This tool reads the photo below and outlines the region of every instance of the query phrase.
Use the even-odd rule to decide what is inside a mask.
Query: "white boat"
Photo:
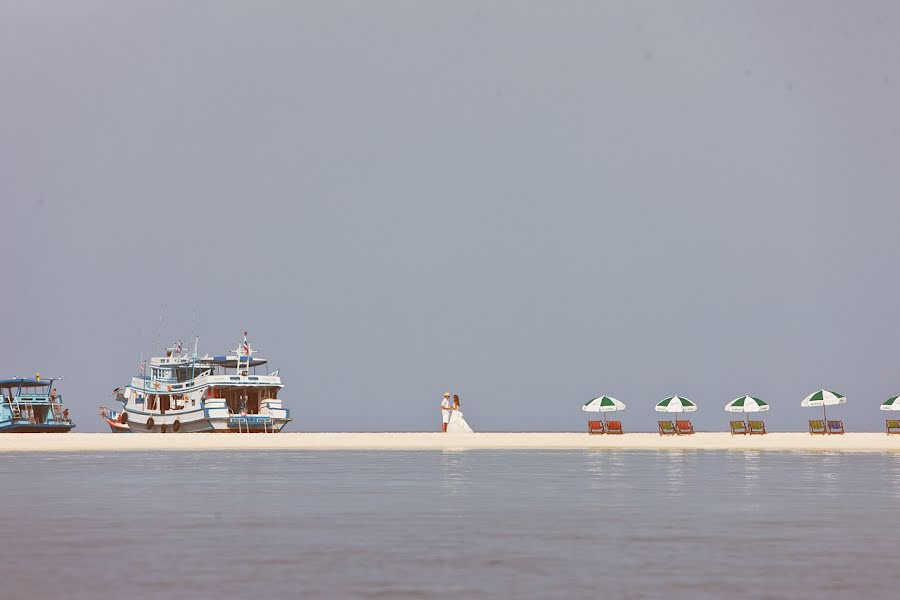
[[[221,356],[197,356],[196,345],[193,354],[184,355],[180,343],[166,350],[166,356],[151,358],[149,365],[141,364],[141,375],[133,378],[130,385],[117,391],[116,399],[124,405],[119,421],[135,433],[236,432],[258,432],[277,433],[291,420],[289,411],[278,396],[283,386],[278,371],[258,373],[258,369],[268,364],[265,359],[255,357],[245,332],[243,342],[231,353]],[[149,367],[149,374],[144,373],[145,367]]]

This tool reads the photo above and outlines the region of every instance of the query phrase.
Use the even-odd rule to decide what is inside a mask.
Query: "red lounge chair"
[[[606,426],[607,434],[623,434],[623,431],[621,421],[608,421]]]
[[[828,420],[827,422],[829,434],[844,434],[845,432],[844,427],[842,421],[838,420]]]
[[[743,435],[748,433],[747,424],[743,421],[730,421],[731,433],[733,435]]]
[[[888,435],[895,434],[900,434],[900,420],[886,420],[886,432]]]
[[[675,424],[675,428],[676,434],[681,435],[689,435],[694,434],[694,428],[689,420],[676,420]]]
[[[658,421],[660,435],[675,435],[675,429],[672,421]]]
[[[604,425],[602,421],[588,421],[588,431],[590,435],[599,434],[604,434],[605,432]]]

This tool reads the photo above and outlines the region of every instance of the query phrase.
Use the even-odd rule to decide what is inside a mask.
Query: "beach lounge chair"
[[[766,431],[764,422],[760,420],[755,421],[751,420],[749,423],[749,435],[757,435],[766,434]]]
[[[660,435],[675,435],[675,428],[672,421],[658,421]]]
[[[748,433],[747,424],[743,421],[740,420],[736,421],[730,421],[731,433],[733,435],[742,435]]]
[[[811,435],[815,435],[819,434],[823,435],[827,433],[825,427],[825,422],[822,420],[809,420],[809,432]]]
[[[694,434],[694,429],[691,422],[688,420],[676,420],[675,427],[676,425],[676,434],[681,435],[689,435]]]
[[[900,434],[900,420],[886,420],[886,432],[888,435],[895,434]]]
[[[827,422],[829,434],[844,434],[845,432],[844,427],[842,421],[838,420],[828,420]]]
[[[588,421],[588,431],[590,435],[599,434],[604,434],[605,432],[604,425],[603,421]]]
[[[606,425],[607,434],[623,434],[623,430],[622,426],[621,421],[608,421]]]

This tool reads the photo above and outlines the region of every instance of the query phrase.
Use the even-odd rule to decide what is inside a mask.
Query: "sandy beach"
[[[733,436],[729,433],[713,432],[681,437],[663,437],[654,433],[631,433],[619,436],[590,436],[585,433],[496,433],[454,434],[430,433],[293,433],[241,435],[183,434],[129,434],[90,433],[48,434],[13,434],[0,436],[0,452],[33,451],[37,452],[52,451],[72,452],[85,451],[141,451],[164,450],[182,451],[245,450],[399,450],[532,449],[543,450],[568,449],[701,450],[855,451],[862,452],[900,451],[900,436],[888,436],[882,433],[849,433],[844,435],[814,436],[802,432],[772,433],[762,436]]]

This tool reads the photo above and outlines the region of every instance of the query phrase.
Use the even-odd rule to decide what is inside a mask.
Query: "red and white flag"
[[[243,335],[244,337],[243,336],[242,350],[243,354],[248,355],[250,354],[250,345],[247,337],[248,333],[246,330]]]

